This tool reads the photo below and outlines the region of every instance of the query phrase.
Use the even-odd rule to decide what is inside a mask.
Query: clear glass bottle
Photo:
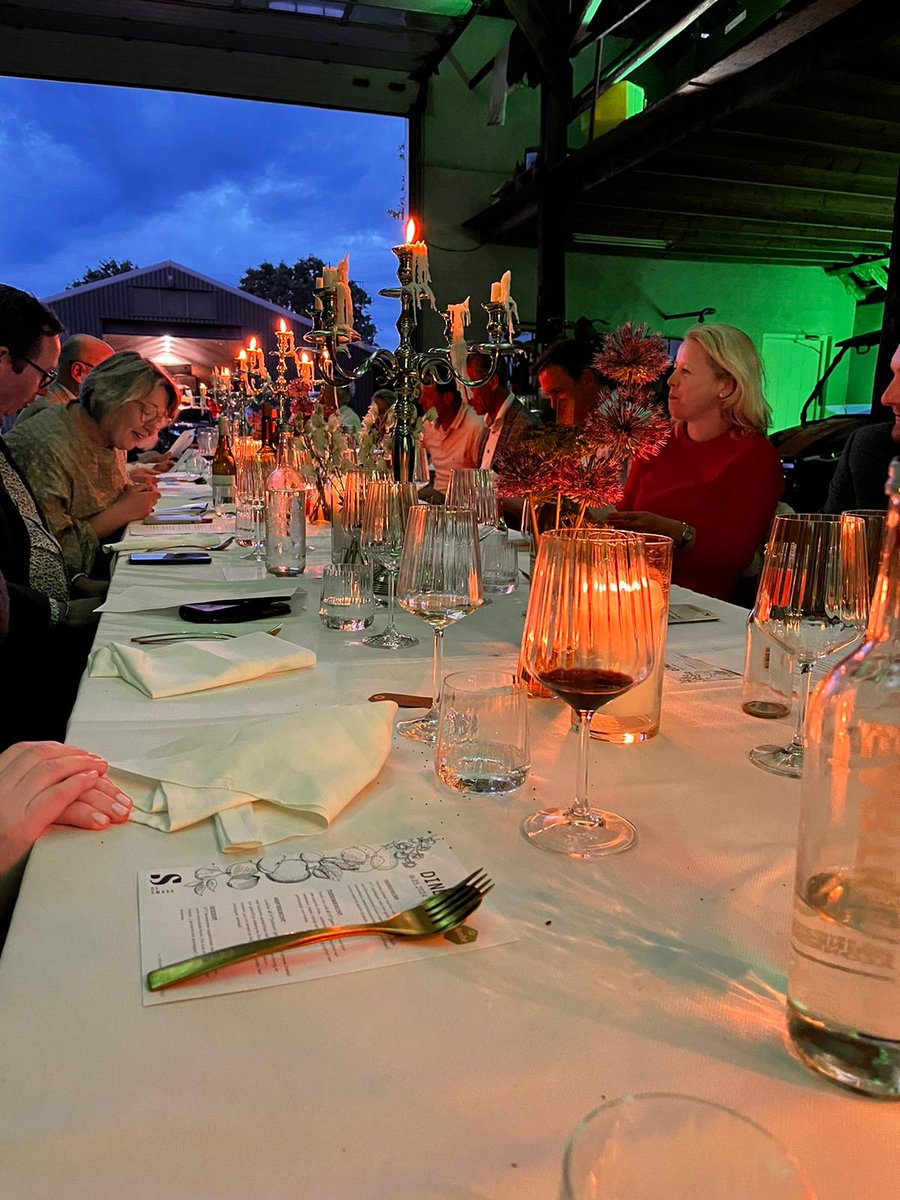
[[[276,466],[267,477],[265,509],[266,520],[265,543],[266,572],[278,576],[295,576],[304,572],[306,561],[306,489],[302,477],[292,464],[293,452],[293,436],[289,429],[282,429],[279,440]]]
[[[223,515],[235,512],[235,496],[236,464],[230,441],[227,420],[223,415],[218,422],[218,441],[211,465],[211,479],[213,507],[216,514]]]
[[[808,713],[788,990],[788,1033],[798,1054],[812,1067],[847,1087],[869,1094],[900,1099],[900,459],[894,460],[888,482],[889,505],[879,569],[864,644],[830,672],[818,687]]]
[[[741,697],[741,709],[749,715],[767,720],[788,717],[792,708],[794,664],[793,657],[765,634],[756,623],[754,609],[747,621],[746,648]]]

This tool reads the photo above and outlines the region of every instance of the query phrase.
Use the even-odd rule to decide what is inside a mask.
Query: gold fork
[[[474,912],[493,885],[489,877],[479,869],[454,886],[430,897],[414,907],[377,922],[298,931],[238,944],[218,950],[208,952],[150,971],[146,977],[149,990],[158,990],[232,964],[283,950],[337,938],[381,934],[403,937],[424,938],[448,932],[462,923]]]

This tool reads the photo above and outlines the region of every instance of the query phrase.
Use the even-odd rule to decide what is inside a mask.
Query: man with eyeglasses
[[[21,423],[46,408],[55,405],[67,404],[78,397],[82,381],[94,368],[114,353],[113,347],[103,340],[87,334],[71,334],[64,340],[57,367],[57,377],[42,394],[37,395],[18,415],[16,423]]]
[[[19,740],[62,739],[96,624],[94,610],[101,601],[93,580],[70,578],[60,546],[48,531],[33,495],[18,469],[4,441],[0,437],[0,570],[9,592],[9,628],[0,648],[0,677],[6,700],[0,731],[0,749]],[[55,314],[29,293],[0,283],[0,417],[12,416],[49,387],[56,377],[62,326]]]

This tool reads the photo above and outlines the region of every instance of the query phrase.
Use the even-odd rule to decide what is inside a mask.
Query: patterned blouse
[[[51,624],[57,624],[64,612],[70,589],[69,576],[61,548],[57,542],[44,526],[32,496],[15,469],[4,454],[0,454],[0,480],[18,509],[26,527],[30,543],[28,586],[50,598]]]
[[[76,421],[74,404],[44,409],[27,422],[17,423],[6,437],[7,446],[35,495],[51,532],[59,542],[72,573],[90,573],[99,547],[99,540],[88,520],[107,508],[119,498],[128,484],[125,455],[123,451],[102,447],[88,437]]]

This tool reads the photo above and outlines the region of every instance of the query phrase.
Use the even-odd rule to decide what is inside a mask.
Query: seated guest
[[[731,600],[742,575],[763,543],[784,486],[779,456],[765,434],[770,413],[762,392],[762,364],[750,339],[742,331],[722,324],[698,324],[687,330],[669,381],[669,409],[673,422],[673,434],[657,457],[632,463],[618,511],[609,514],[608,523],[631,531],[660,533],[673,538],[676,547],[673,582],[709,595]]]
[[[863,426],[852,433],[845,445],[831,482],[828,496],[823,512],[838,513],[851,509],[887,509],[885,485],[891,460],[900,455],[900,345],[891,358],[892,377],[881,398],[881,403],[893,412],[893,419]]]
[[[29,419],[47,407],[67,404],[78,397],[81,384],[90,371],[113,354],[113,348],[106,342],[87,334],[73,334],[68,336],[62,346],[57,369],[57,378],[42,395],[38,395],[28,406],[19,413],[16,424]]]
[[[595,351],[591,344],[585,341],[570,339],[551,344],[539,358],[535,369],[541,390],[549,399],[559,424],[571,427],[580,426],[601,400],[601,392],[598,378],[593,369]]]
[[[12,430],[6,442],[38,500],[51,532],[58,539],[72,572],[92,572],[100,543],[116,534],[125,524],[148,516],[160,494],[150,478],[128,479],[125,454],[171,421],[178,410],[178,390],[164,370],[132,351],[116,353],[86,376],[78,400],[66,406],[50,408]]]
[[[94,611],[105,589],[83,577],[71,577],[59,545],[46,529],[35,499],[0,438],[0,567],[8,592],[8,634],[0,643],[0,678],[9,682],[4,717],[0,725],[0,749],[20,740],[62,740],[97,621]],[[12,416],[49,387],[54,378],[62,326],[54,314],[32,295],[6,285],[0,285],[0,417]]]
[[[485,469],[491,467],[495,459],[521,439],[523,432],[540,424],[539,420],[528,411],[508,388],[505,364],[499,361],[496,370],[484,384],[469,387],[471,408],[484,419],[478,466]],[[491,367],[490,356],[471,351],[466,358],[466,371],[471,381],[484,379]]]
[[[448,383],[437,382],[421,387],[420,404],[426,414],[432,407],[438,412],[435,422],[426,422],[423,431],[423,442],[435,473],[432,487],[420,491],[422,498],[443,501],[449,484],[452,469],[477,467],[479,462],[479,446],[483,431],[482,421],[461,397],[453,380]]]
[[[108,763],[92,753],[52,742],[16,743],[0,753],[0,949],[3,944],[20,882],[31,846],[54,823],[97,831],[127,821],[132,805],[131,799],[105,777]]]

